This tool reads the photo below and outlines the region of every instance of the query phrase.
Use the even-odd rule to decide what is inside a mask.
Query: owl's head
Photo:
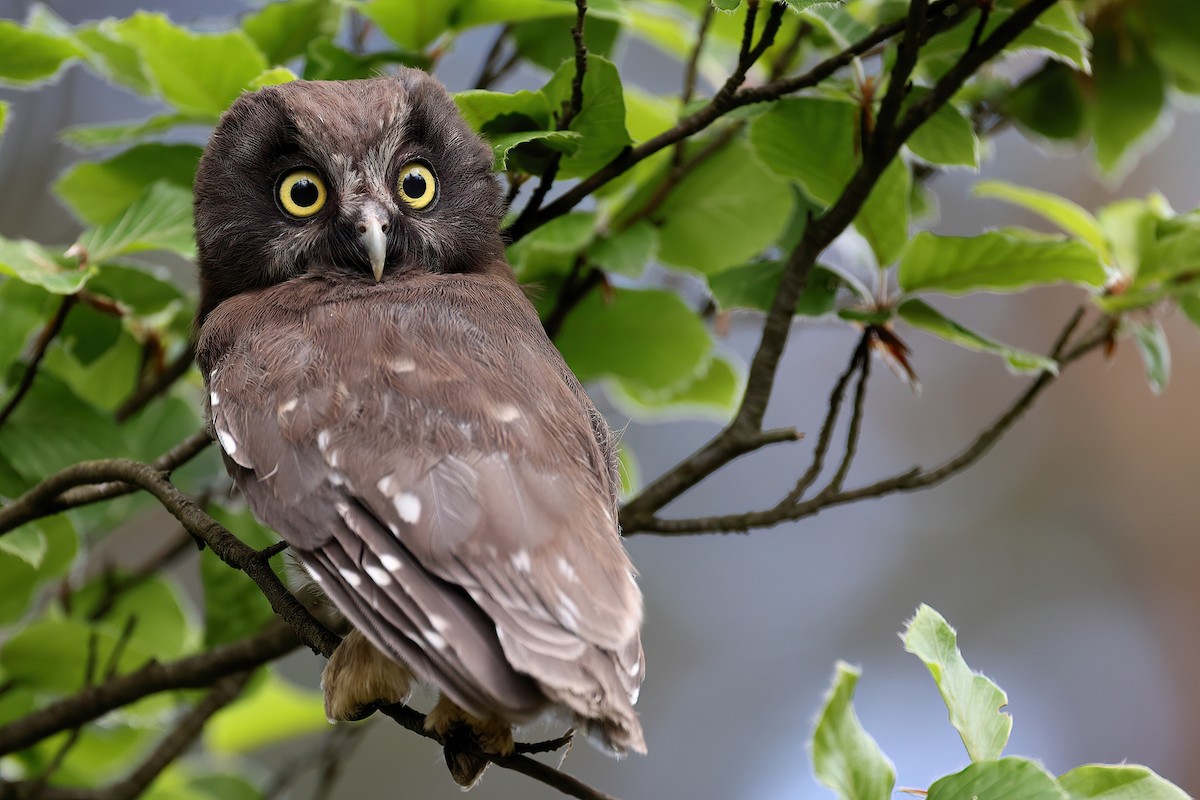
[[[404,69],[397,76],[346,82],[294,81],[241,96],[221,118],[200,162],[195,185],[195,216],[200,272],[200,321],[225,298],[310,273],[371,282],[404,271],[467,272],[495,269],[504,259],[499,227],[502,205],[490,148],[466,125],[445,87],[421,70]]]

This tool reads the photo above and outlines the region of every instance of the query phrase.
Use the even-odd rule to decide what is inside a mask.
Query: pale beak
[[[358,225],[360,239],[367,254],[376,283],[380,281],[384,272],[387,246],[386,232],[388,228],[388,224],[384,215],[378,211],[368,210],[363,214]]]

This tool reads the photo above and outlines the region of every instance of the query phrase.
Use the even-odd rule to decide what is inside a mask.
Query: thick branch
[[[93,465],[109,462],[85,462],[65,469],[47,478],[20,497],[0,509],[0,536],[26,523],[70,509],[129,494],[137,490],[138,486],[105,478],[104,470],[97,470]],[[148,468],[164,476],[193,459],[212,442],[207,430],[201,430],[186,439],[150,464]]]

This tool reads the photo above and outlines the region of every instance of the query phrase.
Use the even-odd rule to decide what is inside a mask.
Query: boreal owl
[[[323,684],[330,719],[352,719],[407,696],[414,676],[441,691],[426,724],[444,737],[466,729],[487,752],[511,753],[513,726],[557,707],[611,752],[645,751],[643,732],[633,708],[645,670],[639,631],[643,604],[616,522],[615,446],[610,431],[551,342],[506,262],[499,224],[503,207],[490,147],[468,128],[442,84],[417,69],[391,77],[345,82],[291,82],[242,95],[222,117],[201,160],[194,189],[200,282],[197,357],[207,384],[209,418],[231,476],[257,518],[281,534],[320,588],[354,627],[326,665]],[[461,755],[456,780],[472,782],[487,762]]]

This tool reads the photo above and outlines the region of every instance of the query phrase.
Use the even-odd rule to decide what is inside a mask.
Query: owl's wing
[[[208,377],[213,424],[239,485],[257,515],[286,539],[338,607],[380,648],[400,658],[472,713],[527,718],[549,699],[567,706],[617,750],[645,748],[632,706],[645,671],[640,642],[641,598],[614,519],[615,499],[607,430],[515,287],[477,277],[440,276],[351,301],[326,303],[280,320],[263,310],[272,303],[228,301],[206,321],[200,348]]]

